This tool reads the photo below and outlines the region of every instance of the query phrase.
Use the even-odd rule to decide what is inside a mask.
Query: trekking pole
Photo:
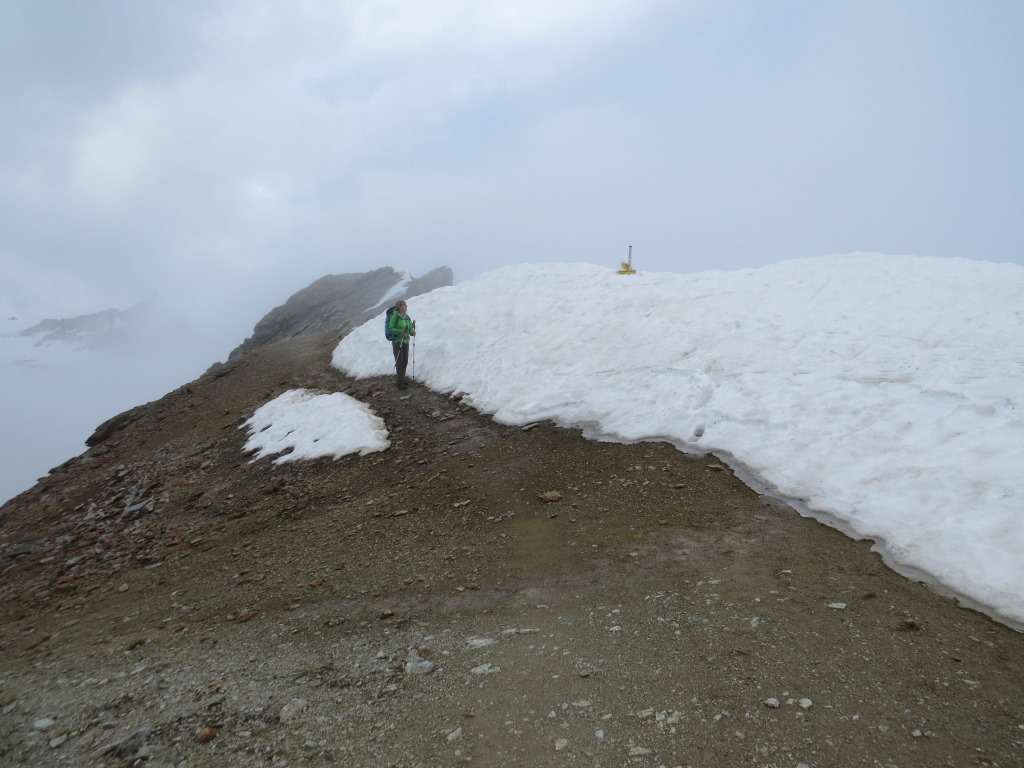
[[[415,319],[412,322],[413,327],[412,346],[412,376],[415,380],[415,349],[416,345],[415,326]]]

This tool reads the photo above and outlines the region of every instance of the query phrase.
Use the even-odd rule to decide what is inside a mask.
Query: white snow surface
[[[500,269],[409,301],[418,332],[410,366],[416,380],[438,391],[464,394],[464,401],[504,423],[524,424],[543,419],[583,428],[589,437],[621,441],[668,440],[682,450],[718,453],[753,484],[856,536],[872,539],[890,564],[902,572],[930,580],[1006,623],[1024,626],[1024,421],[1020,411],[1024,384],[1024,267],[1010,264],[904,256],[848,254],[782,262],[768,267],[729,272],[616,274],[614,269],[587,264],[528,264]],[[382,330],[382,316],[354,330],[337,346],[332,360],[341,371],[360,377],[391,374],[394,360]]]
[[[405,293],[413,280],[412,274],[406,270],[401,273],[401,279],[385,293],[378,304],[387,307]]]
[[[366,404],[342,393],[318,394],[302,389],[287,391],[260,408],[242,426],[248,428],[250,435],[244,449],[246,453],[255,452],[254,461],[267,456],[275,455],[274,463],[331,456],[338,457],[357,452],[361,455],[386,450],[390,445],[384,423]]]

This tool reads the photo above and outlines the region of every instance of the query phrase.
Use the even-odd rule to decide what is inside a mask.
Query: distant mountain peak
[[[16,335],[33,340],[33,345],[38,347],[62,344],[72,345],[77,348],[112,347],[123,345],[131,334],[144,328],[148,318],[154,313],[157,302],[155,296],[123,310],[109,309],[67,318],[46,318]]]
[[[19,336],[33,338],[35,346],[64,343],[86,346],[123,325],[125,316],[133,310],[108,309],[99,312],[62,319],[45,319],[18,334]]]

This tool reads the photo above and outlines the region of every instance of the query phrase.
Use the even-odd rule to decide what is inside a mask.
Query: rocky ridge
[[[452,285],[454,276],[450,267],[439,267],[418,278],[410,278],[406,281],[403,275],[391,267],[383,267],[369,272],[324,276],[292,296],[282,305],[273,309],[257,323],[251,336],[229,354],[229,361],[259,346],[282,340],[322,332],[345,333],[384,311],[385,304],[423,294],[435,289]],[[390,297],[389,302],[381,301],[386,294]]]
[[[450,765],[597,766],[1011,766],[1024,764],[1024,636],[890,571],[869,548],[750,490],[715,456],[690,456],[664,444],[602,444],[547,422],[512,428],[420,384],[401,392],[385,379],[353,380],[329,366],[340,333],[329,331],[262,344],[108,427],[85,453],[66,462],[0,510],[0,764],[16,766],[446,766]],[[244,454],[246,418],[269,399],[296,387],[344,392],[369,404],[387,424],[393,445],[383,453],[303,462],[252,461]]]

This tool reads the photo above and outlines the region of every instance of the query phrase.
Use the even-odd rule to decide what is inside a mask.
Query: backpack
[[[394,341],[395,339],[389,327],[391,315],[395,312],[396,308],[395,306],[392,306],[387,309],[386,313],[385,322],[385,336],[388,341]]]

